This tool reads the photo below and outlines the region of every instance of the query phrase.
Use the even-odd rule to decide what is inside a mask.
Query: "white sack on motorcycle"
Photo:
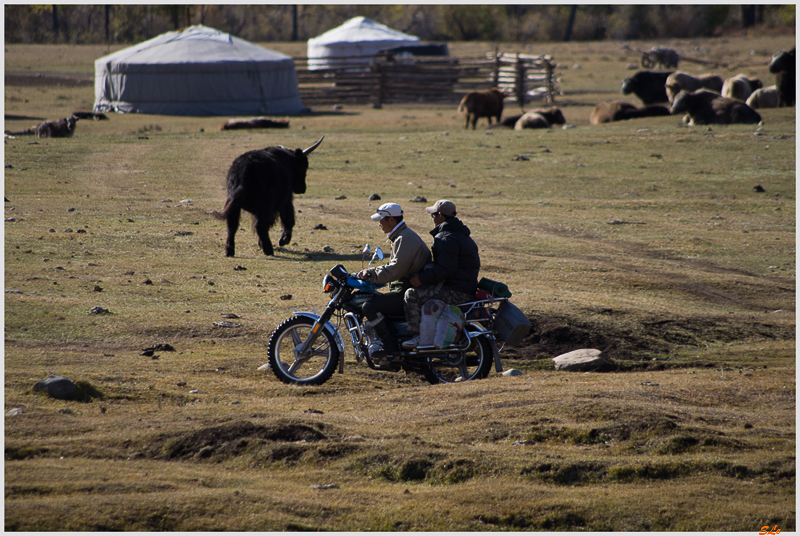
[[[446,348],[456,341],[463,330],[464,322],[463,314],[458,307],[447,304],[440,300],[430,300],[423,304],[420,325],[420,345],[433,345],[439,348]]]

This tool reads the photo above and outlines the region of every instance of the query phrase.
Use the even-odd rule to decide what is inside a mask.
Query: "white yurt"
[[[356,17],[347,21],[340,26],[328,31],[317,37],[309,39],[307,47],[308,66],[310,70],[344,66],[345,65],[368,65],[376,54],[381,51],[405,45],[419,44],[419,38],[414,36],[403,33],[364,17]],[[344,57],[365,56],[362,58],[345,60]]]
[[[188,116],[294,114],[302,112],[304,108],[301,103],[294,61],[290,56],[269,50],[241,39],[208,27],[197,25],[178,31],[170,32],[95,60],[95,111],[109,111]]]

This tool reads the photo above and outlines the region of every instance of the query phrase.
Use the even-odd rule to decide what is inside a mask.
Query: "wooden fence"
[[[497,87],[506,94],[506,103],[526,104],[532,101],[541,101],[548,105],[554,105],[557,92],[555,76],[555,65],[551,57],[494,52],[480,58],[458,58],[435,56],[395,57],[390,53],[374,57],[369,64],[308,69],[308,58],[295,58],[301,100],[305,106],[329,104],[371,104],[377,108],[390,103],[458,103],[467,92]],[[364,57],[350,59],[363,61]]]

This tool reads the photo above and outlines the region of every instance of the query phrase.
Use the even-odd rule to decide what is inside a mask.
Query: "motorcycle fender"
[[[478,325],[471,325],[477,331],[470,331],[470,337],[474,338],[477,337],[485,337],[489,342],[492,349],[496,372],[501,373],[504,371],[501,363],[500,356],[495,337],[491,335],[491,332],[484,330],[482,326]]]
[[[343,362],[344,346],[344,342],[337,328],[329,321],[324,326],[324,328],[329,334],[333,336],[342,357],[340,360],[340,369]],[[305,317],[316,321],[320,319],[320,315],[314,313],[297,311],[293,314],[297,316]]]

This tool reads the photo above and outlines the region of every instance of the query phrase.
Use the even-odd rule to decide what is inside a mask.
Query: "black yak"
[[[727,124],[734,123],[757,124],[761,121],[761,116],[747,104],[738,100],[724,97],[717,93],[706,90],[700,90],[693,92],[682,91],[677,94],[671,109],[672,115],[685,112],[684,120],[688,125],[708,124]]]
[[[226,257],[233,257],[235,253],[235,234],[238,230],[241,209],[253,214],[253,225],[264,254],[270,256],[274,254],[273,248],[268,232],[280,216],[282,231],[279,246],[287,245],[291,240],[295,217],[293,202],[293,193],[302,194],[306,192],[306,173],[309,165],[308,155],[318,147],[325,136],[306,150],[298,149],[293,151],[283,147],[269,147],[244,153],[234,160],[227,174],[227,186],[228,196],[223,211],[213,213],[218,219],[227,219]]]
[[[667,78],[673,71],[662,72],[644,71],[639,71],[631,77],[626,77],[623,81],[621,89],[622,94],[628,95],[632,93],[639,97],[645,105],[668,102],[668,98],[665,86]]]
[[[503,110],[503,100],[505,95],[495,87],[488,90],[471,92],[464,96],[459,106],[458,111],[466,115],[465,130],[469,127],[470,121],[472,124],[473,131],[476,127],[477,120],[481,117],[487,117],[490,126],[492,122],[494,116],[499,124]]]
[[[796,94],[796,70],[795,47],[788,51],[780,51],[773,56],[769,65],[769,72],[776,74],[776,85],[778,92],[779,98],[778,107],[789,106],[787,107],[795,106]]]

